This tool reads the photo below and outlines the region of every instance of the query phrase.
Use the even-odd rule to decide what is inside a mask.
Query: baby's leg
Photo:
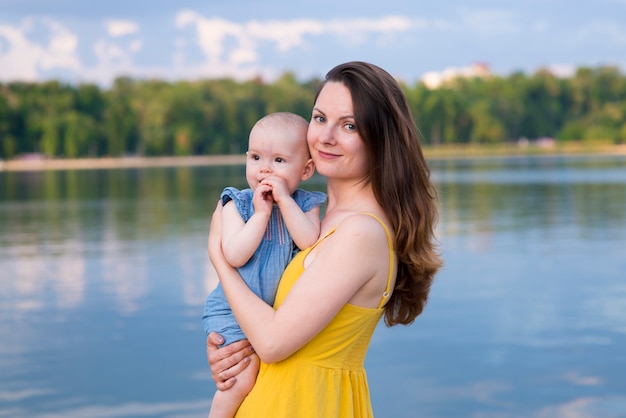
[[[260,364],[259,358],[255,353],[250,356],[250,363],[240,374],[236,376],[236,382],[232,387],[224,391],[216,391],[211,404],[211,408],[209,414],[209,418],[232,418],[247,395],[252,389],[255,383]]]

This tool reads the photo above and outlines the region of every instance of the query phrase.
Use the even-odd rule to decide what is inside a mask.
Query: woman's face
[[[359,134],[354,115],[351,93],[346,86],[338,82],[327,82],[320,92],[314,106],[307,136],[308,143],[316,169],[320,174],[330,178],[356,179],[361,180],[365,175],[368,168],[368,161],[365,146]]]

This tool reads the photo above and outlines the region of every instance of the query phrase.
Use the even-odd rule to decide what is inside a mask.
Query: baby
[[[294,113],[281,112],[270,114],[259,120],[250,131],[246,163],[246,179],[250,188],[239,191],[232,187],[225,188],[221,196],[222,206],[222,244],[225,257],[239,272],[252,291],[261,297],[269,306],[273,304],[279,280],[286,266],[299,249],[308,248],[318,240],[320,231],[320,207],[326,200],[325,194],[320,192],[310,192],[299,188],[300,182],[308,179],[313,175],[315,167],[309,152],[306,137],[309,122]],[[246,338],[236,321],[219,283],[217,288],[208,296],[203,317],[203,324],[207,334],[214,331],[224,337],[224,345]],[[245,397],[254,385],[259,366],[259,358],[252,354],[250,365],[237,378],[235,385],[228,390],[215,392],[208,418],[232,417]]]

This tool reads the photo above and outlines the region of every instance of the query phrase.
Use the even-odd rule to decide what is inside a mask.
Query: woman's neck
[[[326,211],[326,215],[338,212],[359,212],[377,210],[379,206],[373,193],[371,183],[364,181],[356,182],[332,181],[328,181],[327,187],[328,203]]]

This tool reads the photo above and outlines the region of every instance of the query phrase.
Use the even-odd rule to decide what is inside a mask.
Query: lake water
[[[435,281],[426,311],[410,327],[378,328],[366,360],[375,417],[577,418],[626,417],[626,156],[596,156],[592,157],[528,157],[469,160],[433,160],[431,164],[441,200],[440,240],[446,265]],[[214,391],[205,357],[205,338],[200,319],[204,298],[216,282],[206,255],[206,238],[210,213],[224,185],[243,185],[243,166],[32,172],[0,172],[0,418],[32,418],[205,417]],[[323,191],[323,179],[315,177],[306,187]]]

